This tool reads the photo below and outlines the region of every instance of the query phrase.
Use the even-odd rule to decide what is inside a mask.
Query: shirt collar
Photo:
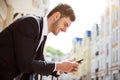
[[[43,35],[46,35],[47,37],[48,32],[48,28],[47,17],[43,17]]]

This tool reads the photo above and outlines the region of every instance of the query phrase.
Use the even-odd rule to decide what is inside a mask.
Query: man
[[[75,19],[75,15],[74,12],[70,6],[66,4],[60,4],[54,8],[48,15],[47,17],[32,17],[28,16],[26,17],[22,17],[15,21],[11,24],[5,29],[0,33],[0,79],[3,80],[12,80],[19,75],[22,74],[21,76],[24,76],[24,74],[33,74],[33,73],[37,74],[46,75],[50,75],[54,73],[56,71],[65,72],[69,72],[69,73],[77,71],[78,67],[79,64],[72,60],[69,60],[58,62],[53,63],[47,62],[44,60],[43,52],[45,40],[44,41],[44,36],[48,36],[46,35],[51,32],[55,35],[59,35],[57,34],[61,31],[66,32],[67,29]]]

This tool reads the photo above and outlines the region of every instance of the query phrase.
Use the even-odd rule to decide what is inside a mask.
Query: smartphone
[[[75,62],[80,63],[84,60],[82,59],[78,60]]]

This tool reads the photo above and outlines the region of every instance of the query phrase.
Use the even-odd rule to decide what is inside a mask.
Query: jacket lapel
[[[37,54],[37,48],[39,44],[42,34],[43,29],[42,31],[43,27],[43,18],[41,17],[37,17],[38,22],[39,22],[38,26],[40,29],[38,35],[37,40],[35,44],[35,49],[34,60],[36,58]]]

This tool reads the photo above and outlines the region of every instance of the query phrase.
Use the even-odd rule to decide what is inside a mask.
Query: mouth
[[[57,34],[61,32],[61,30],[59,30],[58,29]]]

